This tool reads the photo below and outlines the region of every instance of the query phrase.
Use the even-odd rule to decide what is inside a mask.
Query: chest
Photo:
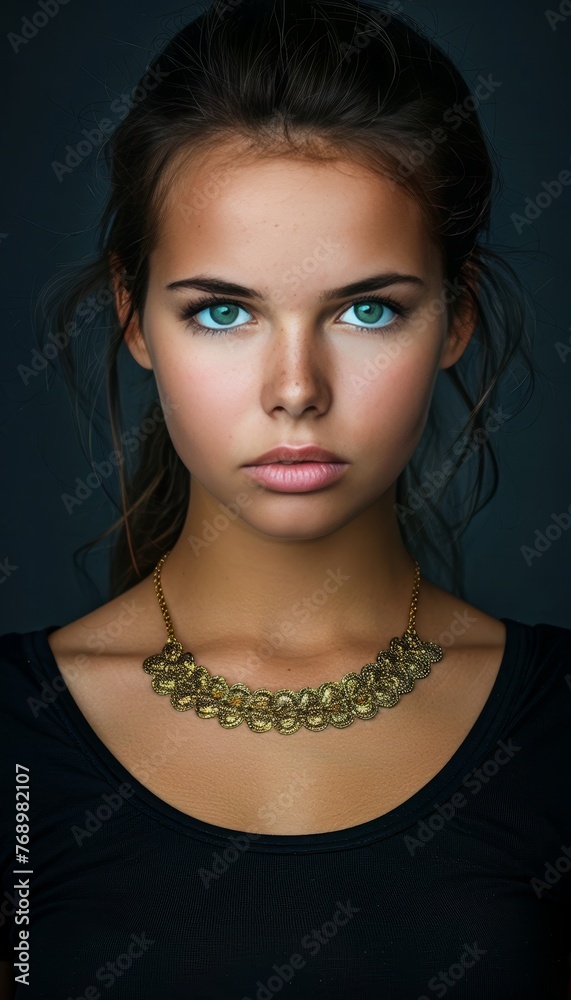
[[[138,670],[110,670],[103,684],[101,673],[88,673],[68,684],[72,697],[96,735],[132,775],[158,797],[181,812],[217,826],[246,832],[282,835],[310,834],[339,830],[367,822],[399,806],[427,784],[451,758],[472,727],[492,688],[502,655],[499,649],[496,656],[468,656],[436,665],[429,676],[420,682],[391,709],[381,709],[372,720],[357,720],[341,731],[332,726],[316,734],[303,729],[290,735],[251,732],[245,723],[232,730],[223,729],[216,719],[200,719],[193,710],[176,712],[167,697],[155,694]]]

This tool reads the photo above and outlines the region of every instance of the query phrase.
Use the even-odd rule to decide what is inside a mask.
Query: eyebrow
[[[425,282],[417,275],[394,272],[386,272],[368,277],[341,287],[331,289],[321,293],[318,300],[324,302],[348,296],[354,296],[387,286],[399,283],[409,283],[424,286]],[[198,275],[193,277],[169,283],[164,287],[168,290],[190,289],[194,288],[216,294],[236,296],[251,299],[263,299],[263,294],[255,289],[207,275]]]

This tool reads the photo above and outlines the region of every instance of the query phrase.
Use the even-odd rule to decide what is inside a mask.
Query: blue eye
[[[215,302],[198,311],[195,306],[186,316],[195,325],[216,332],[234,328],[237,321],[237,314],[241,312],[248,316],[248,312],[236,303],[226,302]],[[207,322],[203,319],[199,321],[196,317],[200,317],[204,313],[206,318],[221,326],[209,326]]]
[[[197,302],[184,307],[181,313],[181,318],[190,327],[212,335],[222,335],[246,325],[247,321],[239,321],[239,314],[243,313],[245,317],[252,315],[237,302],[206,297]],[[394,328],[410,313],[410,307],[404,306],[387,297],[373,295],[356,301],[342,314],[339,321],[363,330],[380,330],[389,326]],[[343,315],[354,309],[358,322],[343,320]],[[205,319],[198,320],[203,314]],[[212,324],[208,325],[208,319]]]
[[[392,308],[386,300],[378,299],[374,297],[369,299],[360,301],[352,304],[346,312],[354,310],[356,317],[367,327],[374,329],[382,328],[393,323],[395,316],[400,315],[395,303]],[[345,321],[340,317],[340,322],[348,322],[352,325],[358,325],[351,321]]]

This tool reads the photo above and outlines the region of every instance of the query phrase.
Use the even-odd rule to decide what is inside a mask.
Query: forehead
[[[185,158],[172,171],[159,223],[156,262],[169,274],[186,260],[190,263],[206,257],[220,263],[255,261],[284,268],[311,253],[313,245],[328,239],[342,244],[344,252],[338,260],[355,267],[366,267],[371,253],[378,260],[389,254],[393,266],[400,260],[427,273],[434,261],[434,245],[419,206],[403,187],[384,174],[344,157],[321,161],[286,154],[266,156],[223,144],[217,150]]]

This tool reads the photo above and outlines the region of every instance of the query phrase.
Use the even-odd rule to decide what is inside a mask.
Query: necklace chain
[[[161,586],[160,572],[170,550],[157,562],[153,575],[154,587],[167,630],[167,639],[161,653],[151,655],[144,660],[143,669],[153,677],[151,685],[156,694],[169,695],[172,706],[179,711],[193,709],[200,718],[216,718],[225,729],[234,729],[243,722],[254,732],[265,732],[272,728],[282,734],[290,734],[302,727],[315,732],[332,725],[336,728],[345,728],[357,718],[364,720],[373,718],[381,707],[388,708],[397,705],[401,695],[412,691],[416,679],[428,676],[432,664],[441,660],[444,652],[440,645],[419,639],[415,625],[420,582],[420,565],[414,560],[415,572],[408,625],[401,638],[391,638],[388,650],[381,650],[374,661],[364,665],[359,673],[350,670],[337,682],[325,682],[317,688],[305,687],[296,692],[287,688],[272,692],[266,689],[252,690],[241,682],[230,685],[221,675],[213,675],[203,666],[196,663],[191,652],[183,652],[183,646],[176,638]]]

